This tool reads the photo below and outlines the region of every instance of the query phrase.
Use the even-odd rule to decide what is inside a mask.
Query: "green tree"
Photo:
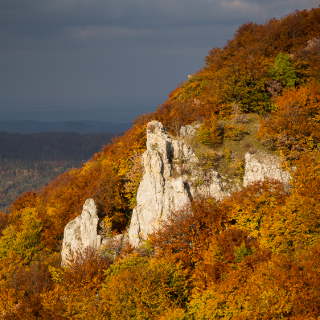
[[[279,53],[276,57],[273,65],[271,69],[270,70],[270,74],[273,79],[274,80],[279,81],[283,87],[292,87],[296,85],[298,81],[298,77],[297,76],[296,71],[292,63],[291,59],[289,55],[284,53]]]

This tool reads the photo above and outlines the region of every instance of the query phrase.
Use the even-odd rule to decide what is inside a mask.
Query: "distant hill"
[[[57,161],[66,160],[87,160],[104,145],[110,141],[115,134],[107,133],[98,133],[84,134],[68,132],[49,132],[24,134],[20,133],[12,133],[0,132],[0,159],[35,160]]]
[[[0,210],[6,210],[4,209],[19,196],[23,193],[29,191],[35,191],[42,187],[57,176],[70,169],[81,166],[82,162],[73,160],[59,161],[47,161],[35,160],[31,161],[25,160],[17,160],[13,159],[9,160],[0,160]]]
[[[36,190],[42,187],[57,176],[69,169],[79,167],[106,144],[110,142],[112,138],[117,133],[87,133],[65,132],[18,133],[0,132],[0,210],[5,208],[23,192]],[[86,123],[85,127],[88,131],[91,124],[93,129],[93,123]],[[26,129],[32,128],[27,124],[20,127]],[[63,123],[57,123],[62,129]],[[42,122],[41,125],[32,127],[40,129]],[[59,129],[57,124],[54,129]],[[11,128],[14,129],[13,122]],[[53,123],[50,128],[54,128]]]
[[[101,121],[45,121],[32,121],[34,120],[11,121],[0,121],[0,132],[17,133],[30,133],[53,132],[66,132],[89,133],[106,133],[119,134],[123,132],[128,129],[132,125],[129,123],[117,123]]]

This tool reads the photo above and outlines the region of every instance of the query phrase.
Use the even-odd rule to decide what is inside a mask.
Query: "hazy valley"
[[[76,168],[80,166],[91,157],[94,153],[99,151],[105,144],[111,141],[111,138],[122,132],[129,124],[116,124],[100,122],[51,122],[23,121],[0,121],[0,210],[4,209],[22,193],[28,191],[36,191],[60,174],[71,168]]]

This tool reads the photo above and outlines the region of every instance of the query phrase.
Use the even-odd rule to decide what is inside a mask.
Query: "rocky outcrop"
[[[147,131],[147,149],[143,155],[144,174],[137,193],[137,205],[133,212],[128,232],[130,245],[137,247],[151,233],[159,228],[170,216],[172,212],[180,210],[192,201],[196,197],[212,197],[219,200],[227,196],[232,192],[241,189],[241,185],[230,185],[225,177],[221,177],[216,170],[201,170],[200,162],[192,148],[186,141],[196,133],[196,126],[186,126],[181,128],[179,137],[174,138],[167,134],[161,123],[153,121],[148,124]],[[245,154],[245,170],[243,181],[244,187],[256,182],[268,179],[279,181],[287,185],[291,176],[282,169],[280,160],[275,156],[260,152],[253,154],[249,153]]]
[[[116,254],[119,249],[127,242],[127,236],[124,234],[120,234],[112,237],[107,230],[104,229],[102,221],[99,217],[96,205],[93,199],[87,199],[84,204],[81,215],[80,215],[68,223],[65,227],[61,255],[62,260],[61,265],[67,265],[69,261],[84,254],[89,249],[93,249],[99,251],[101,248],[105,248],[107,253],[109,248],[111,254]]]
[[[191,146],[184,141],[186,137],[190,138],[196,131],[195,126],[190,126],[182,127],[180,131],[180,137],[174,138],[167,134],[161,123],[152,120],[147,127],[147,149],[143,155],[144,174],[137,193],[137,206],[133,211],[132,217],[128,232],[130,245],[136,247],[151,233],[159,228],[161,224],[169,218],[172,212],[181,209],[191,202],[193,198],[201,196],[209,196],[219,199],[225,197],[228,193],[217,172],[213,170],[208,170],[205,172],[199,168],[199,160],[196,156]]]
[[[281,162],[277,156],[272,155],[262,152],[253,153],[246,153],[245,158],[245,171],[243,179],[243,186],[245,187],[249,185],[258,181],[271,180],[275,180],[287,185],[289,184],[290,174],[281,167]]]
[[[62,264],[65,265],[69,259],[89,248],[98,250],[102,248],[109,249],[110,254],[116,254],[124,244],[129,242],[133,247],[137,247],[153,232],[158,229],[173,213],[186,207],[195,197],[212,197],[219,200],[227,196],[232,192],[240,189],[242,185],[230,185],[230,181],[220,176],[218,172],[212,169],[205,169],[201,168],[200,162],[189,142],[195,134],[197,125],[182,126],[179,137],[173,137],[168,134],[160,122],[152,121],[147,125],[147,149],[142,156],[144,174],[139,186],[137,194],[137,205],[133,211],[131,221],[127,233],[111,237],[103,231],[94,200],[90,199],[86,200],[81,215],[68,223],[65,228],[62,250]],[[261,152],[245,153],[245,167],[243,181],[243,188],[258,181],[269,179],[279,181],[287,186],[291,177],[281,166],[281,161],[276,156]]]
[[[71,259],[77,255],[83,253],[87,248],[91,248],[96,249],[100,248],[102,241],[101,235],[98,234],[98,229],[99,219],[98,215],[97,208],[93,199],[87,199],[83,207],[81,215],[77,217],[66,225],[64,230],[64,234],[61,255],[62,261],[62,265],[67,264],[68,260]]]

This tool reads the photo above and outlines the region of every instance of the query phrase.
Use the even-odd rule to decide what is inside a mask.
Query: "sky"
[[[0,0],[0,120],[63,120],[96,120],[118,122],[127,122],[144,113],[153,111],[166,100],[167,95],[190,75],[200,69],[209,50],[215,47],[224,46],[241,24],[251,21],[259,23],[263,23],[273,17],[280,17],[300,9],[305,9],[319,6],[319,0]]]

